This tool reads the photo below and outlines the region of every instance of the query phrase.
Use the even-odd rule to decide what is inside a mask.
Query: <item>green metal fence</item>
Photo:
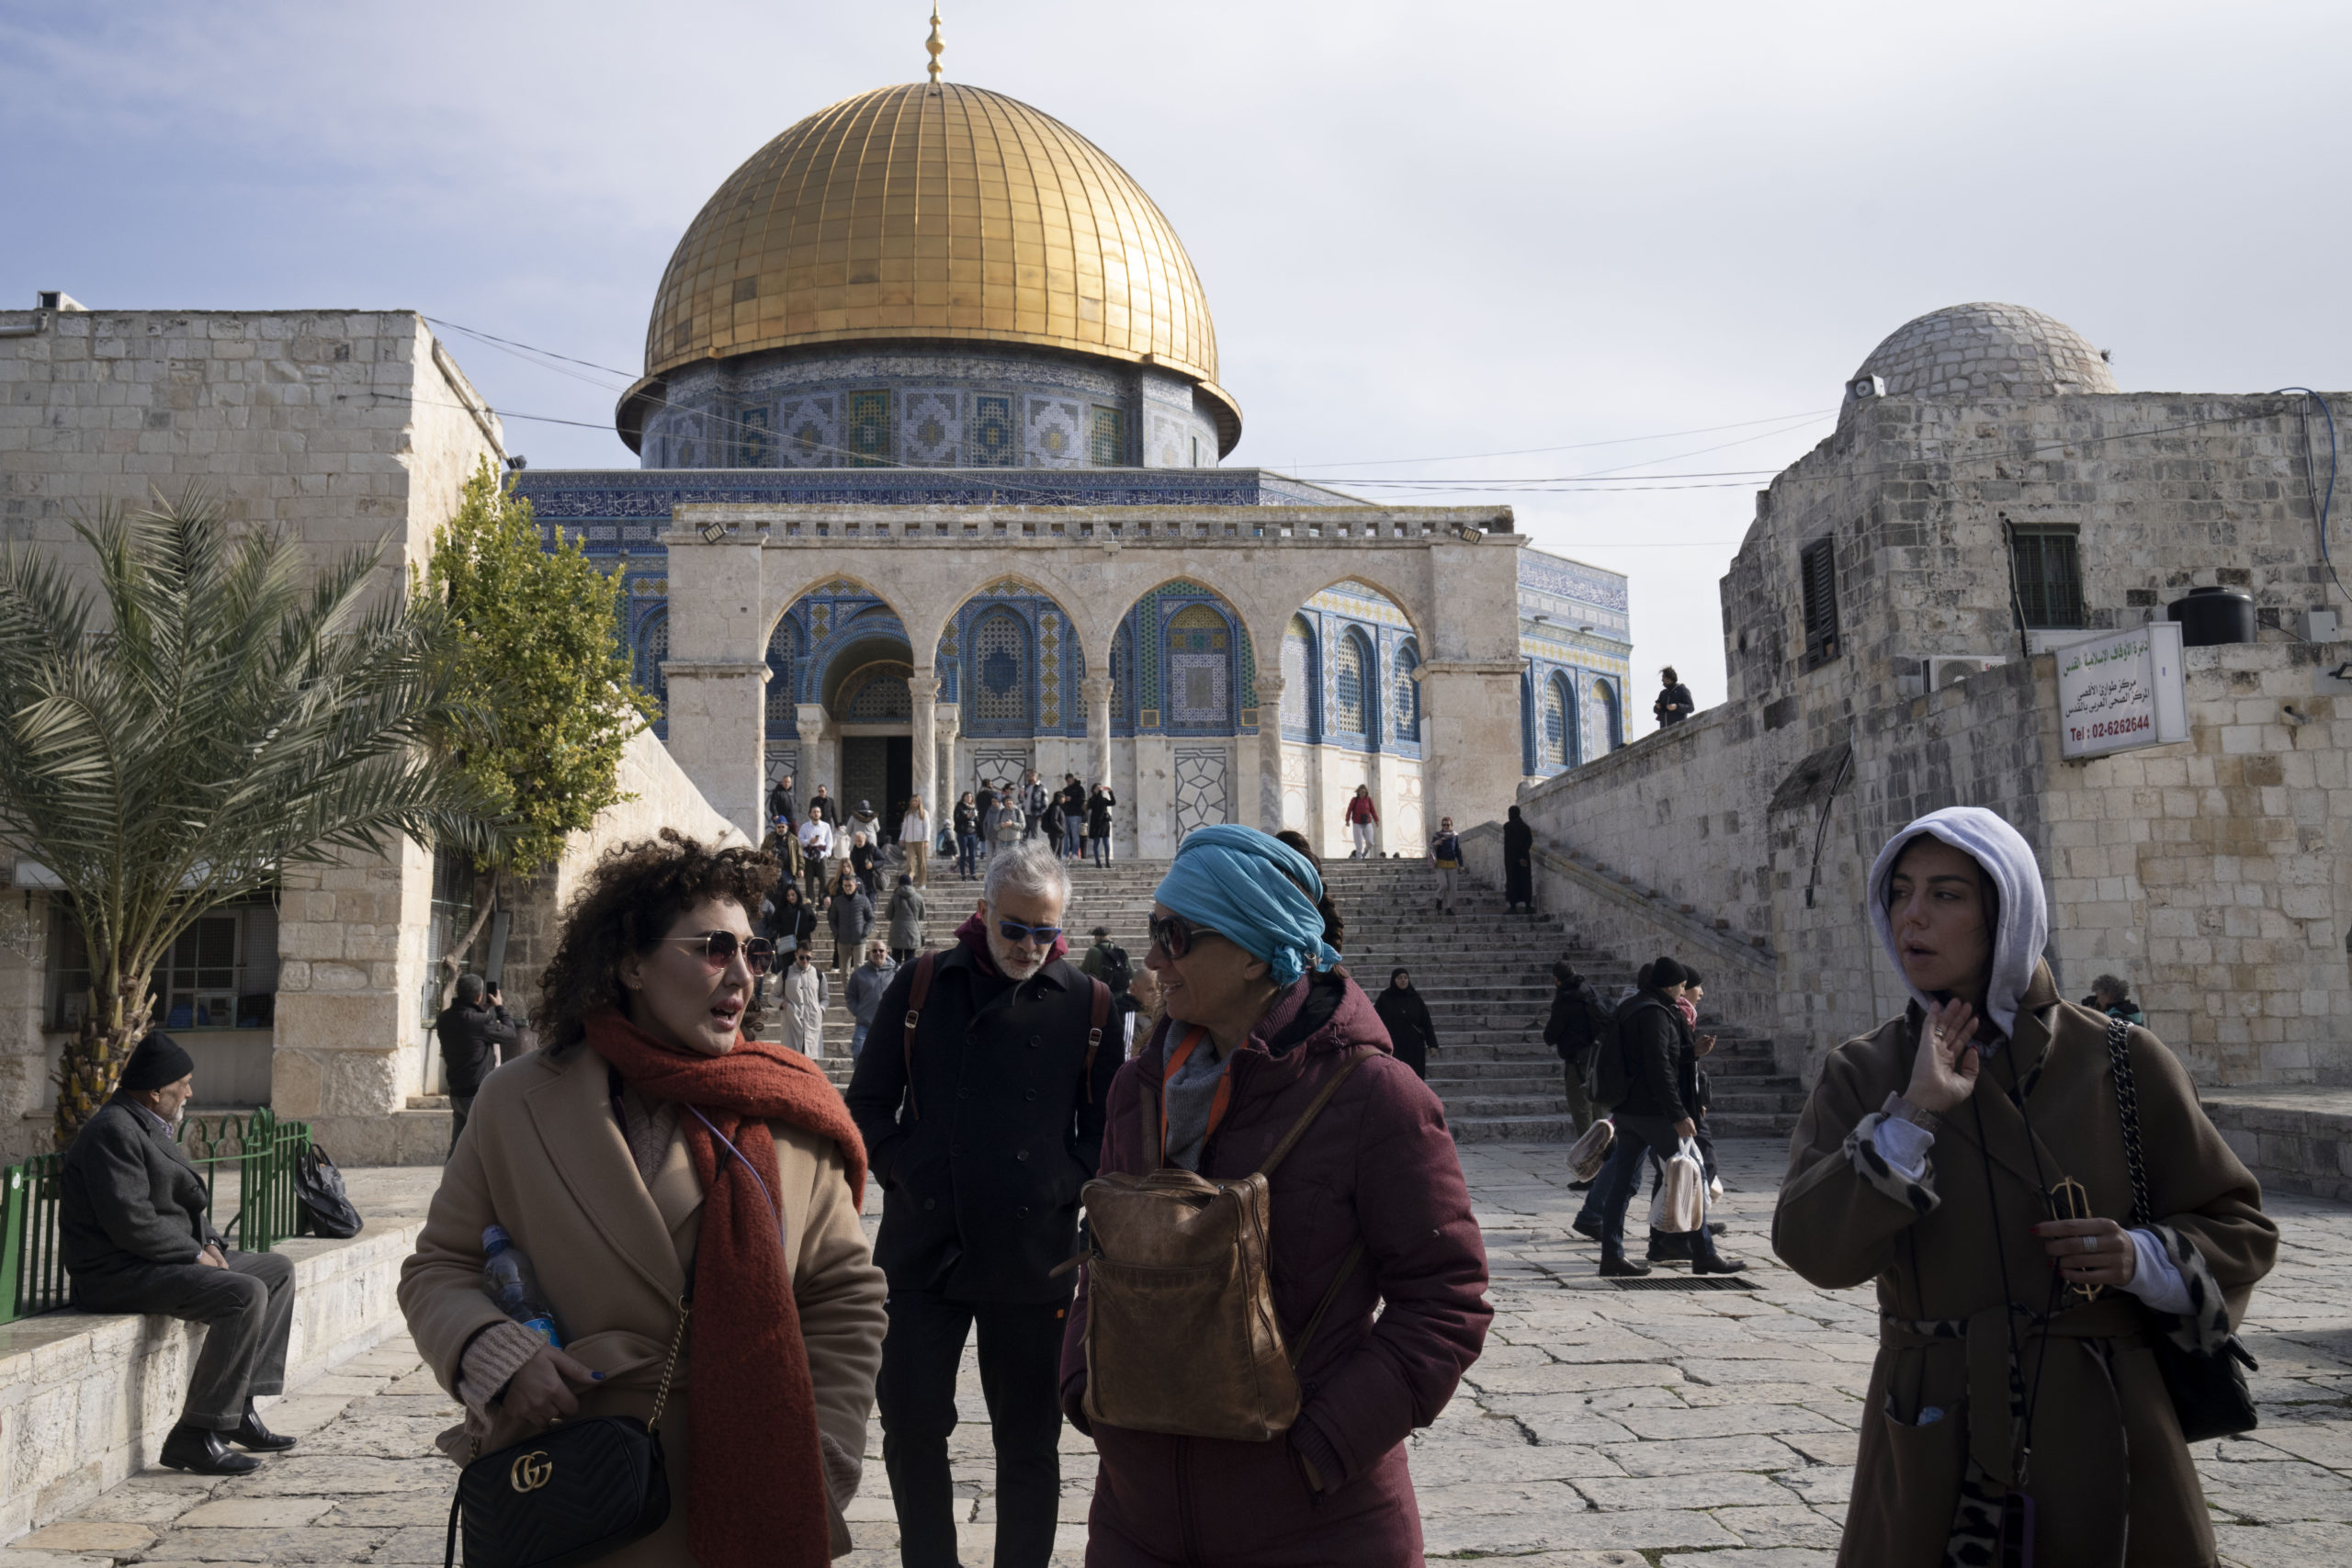
[[[307,1122],[279,1120],[266,1108],[249,1112],[186,1117],[176,1137],[203,1179],[213,1215],[233,1203],[229,1221],[214,1220],[215,1227],[241,1251],[267,1251],[296,1233],[300,1211],[293,1179],[300,1156],[311,1141]],[[66,1306],[68,1284],[59,1244],[58,1213],[62,1181],[62,1156],[52,1154],[34,1157],[0,1172],[0,1324]]]

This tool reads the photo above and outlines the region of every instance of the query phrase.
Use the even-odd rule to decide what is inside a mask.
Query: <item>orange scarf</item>
[[[697,1454],[688,1502],[690,1550],[700,1568],[823,1568],[830,1561],[827,1496],[809,1365],[786,1267],[775,1194],[779,1179],[774,1143],[764,1123],[777,1121],[834,1140],[843,1157],[853,1195],[861,1203],[867,1160],[841,1096],[808,1059],[778,1044],[745,1041],[725,1055],[707,1057],[665,1047],[614,1010],[586,1021],[586,1043],[642,1095],[695,1109],[679,1122],[705,1196],[695,1269],[694,1358],[708,1372],[688,1399],[692,1450]],[[712,1128],[745,1157],[725,1152]]]

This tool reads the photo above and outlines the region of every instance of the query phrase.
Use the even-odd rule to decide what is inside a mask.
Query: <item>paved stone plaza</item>
[[[1504,1556],[1544,1568],[1677,1562],[1715,1568],[1802,1568],[1828,1563],[1847,1495],[1856,1416],[1875,1336],[1868,1292],[1813,1291],[1771,1263],[1764,1242],[1781,1147],[1761,1139],[1724,1146],[1732,1249],[1757,1260],[1756,1291],[1623,1292],[1593,1277],[1594,1247],[1566,1229],[1575,1211],[1556,1146],[1475,1145],[1464,1153],[1491,1251],[1498,1316],[1486,1355],[1439,1424],[1415,1439],[1413,1464],[1433,1559]],[[139,1474],[76,1515],[0,1551],[0,1568],[103,1568],[110,1562],[438,1562],[452,1472],[429,1444],[456,1414],[401,1338],[298,1389],[268,1414],[304,1443],[251,1478],[215,1483],[159,1470]],[[2253,1439],[2210,1445],[2199,1455],[2226,1561],[2251,1568],[2352,1562],[2352,1204],[2282,1195],[2271,1203],[2285,1234],[2279,1268],[2257,1296],[2246,1340],[2262,1363],[2263,1427]],[[964,1561],[987,1563],[992,1529],[984,1410],[967,1354],[957,1462],[972,1510]],[[896,1563],[878,1426],[869,1439],[866,1488],[852,1513],[861,1549],[844,1562],[857,1568]],[[1064,1549],[1056,1561],[1079,1563],[1091,1471],[1084,1439],[1068,1432]]]

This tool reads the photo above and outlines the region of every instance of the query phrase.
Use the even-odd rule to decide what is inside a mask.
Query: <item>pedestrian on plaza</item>
[[[1463,862],[1460,841],[1453,829],[1453,819],[1449,817],[1442,819],[1439,831],[1431,840],[1430,861],[1437,886],[1435,908],[1439,913],[1446,912],[1448,902],[1455,894]]]
[[[1693,1042],[1686,1080],[1689,1085],[1689,1103],[1695,1108],[1698,1132],[1695,1139],[1701,1153],[1703,1170],[1713,1194],[1721,1192],[1720,1178],[1708,1116],[1712,1101],[1710,1076],[1700,1063],[1717,1049],[1718,1035],[1698,1032],[1705,987],[1700,972],[1687,964],[1682,1000],[1690,1006],[1689,1019],[1693,1030]],[[1724,1234],[1719,1224],[1716,1234]]]
[[[795,884],[779,883],[764,924],[774,946],[781,956],[811,947],[818,923],[816,910],[803,896],[800,888]]]
[[[1064,847],[1067,838],[1063,801],[1057,790],[1046,796],[1045,809],[1040,821],[1040,830],[1046,842],[1058,859],[1068,859]]]
[[[783,864],[786,858],[784,844],[790,843],[797,847],[797,834],[781,815],[773,818],[760,842],[760,852]]]
[[[1017,801],[1001,806],[997,815],[992,855],[1006,852],[1023,841],[1026,818]]]
[[[2091,995],[2084,998],[2082,1005],[2135,1026],[2145,1027],[2145,1015],[2130,998],[2128,980],[2112,974],[2103,974],[2094,978]]]
[[[768,817],[781,822],[788,831],[797,827],[797,808],[795,797],[793,774],[786,771],[772,786],[767,798]]]
[[[1393,969],[1386,987],[1375,1000],[1375,1010],[1387,1031],[1395,1056],[1426,1082],[1429,1052],[1440,1048],[1426,999],[1419,991],[1412,987],[1408,970],[1401,966]]]
[[[1874,1280],[1883,1313],[1839,1554],[1840,1564],[1914,1568],[1951,1562],[2214,1564],[2213,1519],[2153,1347],[2220,1354],[2278,1254],[2278,1227],[2261,1213],[2259,1186],[2210,1122],[2181,1060],[2150,1032],[2062,1000],[2043,955],[2049,934],[2042,871],[2024,837],[1991,810],[1952,807],[1917,819],[1890,838],[1869,873],[1865,915],[1912,998],[1905,1012],[1828,1053],[1796,1131],[1773,1222],[1774,1250],[1806,1281],[1839,1291]],[[2049,1220],[2052,1187],[2075,1182],[2094,1218]],[[1996,1540],[2011,1494],[2025,1493],[2030,1540]],[[2125,1117],[2137,1122],[2137,1155],[2127,1141]]]
[[[887,1192],[876,1253],[889,1279],[889,1323],[879,1395],[884,1446],[905,1568],[954,1568],[958,1506],[948,1455],[962,1349],[977,1325],[978,1363],[996,1456],[994,1562],[1001,1568],[1044,1568],[1052,1553],[1060,1499],[1058,1360],[1072,1281],[1056,1269],[1078,1248],[1079,1189],[1095,1171],[1117,1049],[1106,1047],[1114,998],[1063,959],[1069,874],[1046,844],[1015,844],[991,860],[979,903],[949,946],[902,967],[876,1010],[894,1029],[888,1046],[860,1058],[846,1096]]]
[[[832,827],[840,827],[838,805],[829,795],[827,785],[820,784],[815,789],[808,804],[808,815],[820,816]]]
[[[537,1014],[548,1043],[484,1084],[470,1131],[447,1165],[398,1292],[407,1326],[439,1387],[464,1404],[465,1424],[438,1443],[458,1462],[524,1442],[560,1422],[616,1416],[647,1421],[667,1386],[660,1427],[671,1506],[654,1534],[597,1561],[622,1568],[820,1568],[853,1545],[842,1514],[856,1492],[884,1327],[883,1287],[858,1218],[866,1165],[861,1141],[836,1092],[808,1058],[751,1036],[761,1026],[755,985],[770,956],[750,919],[777,867],[752,848],[711,848],[668,830],[606,853],[565,910]],[[482,1287],[485,1228],[502,1226],[530,1258],[565,1347],[509,1318]],[[673,1379],[667,1356],[690,1314]]]
[[[1679,1085],[1679,1059],[1690,1032],[1675,1004],[1686,974],[1677,960],[1663,955],[1648,966],[1646,987],[1617,1010],[1612,1039],[1602,1047],[1621,1050],[1630,1089],[1611,1113],[1617,1134],[1608,1162],[1590,1191],[1590,1206],[1598,1214],[1603,1277],[1640,1276],[1650,1272],[1650,1264],[1625,1257],[1623,1237],[1627,1208],[1640,1189],[1644,1161],[1654,1154],[1661,1162],[1674,1157],[1682,1141],[1696,1137],[1695,1111],[1685,1104]],[[1713,1231],[1703,1228],[1692,1235],[1690,1261],[1693,1274],[1729,1274],[1745,1269],[1745,1260],[1721,1254],[1714,1247]]]
[[[827,973],[817,964],[813,949],[804,947],[795,951],[781,977],[781,1043],[816,1062],[823,1057],[823,1018],[831,998]]]
[[[1106,783],[1097,781],[1087,798],[1085,822],[1092,862],[1097,868],[1106,868],[1110,862],[1115,797]]]
[[[1037,773],[1032,770],[1025,773],[1017,806],[1023,815],[1023,840],[1034,839],[1039,834],[1047,805],[1047,793]]]
[[[1361,860],[1374,858],[1375,835],[1380,818],[1368,785],[1359,784],[1346,806],[1343,816],[1352,836],[1353,847],[1350,858]]]
[[[926,899],[910,874],[901,873],[898,886],[892,892],[888,908],[888,946],[899,963],[910,962],[924,949],[923,921],[926,914]]]
[[[973,791],[965,791],[954,807],[953,826],[957,850],[956,868],[960,878],[968,881],[977,876],[980,848],[981,808]]]
[[[830,890],[825,910],[835,944],[833,967],[844,975],[857,961],[865,942],[875,923],[874,905],[864,886],[845,863]]]
[[[1563,1063],[1565,1091],[1575,1130],[1579,1135],[1589,1128],[1596,1114],[1586,1085],[1592,1055],[1601,1038],[1609,1015],[1595,987],[1565,958],[1551,966],[1555,987],[1543,1039],[1560,1055]]]
[[[501,1051],[512,1053],[517,1042],[517,1032],[512,1021],[502,1018],[485,1000],[486,984],[480,975],[463,974],[458,979],[452,1002],[436,1018],[433,1026],[442,1055],[444,1085],[452,1108],[451,1149],[462,1133],[481,1083],[501,1064]]]
[[[1123,1028],[1124,1056],[1130,1059],[1137,1054],[1162,1015],[1160,980],[1157,973],[1146,967],[1134,970],[1127,989],[1118,999],[1124,1017]]]
[[[1348,1074],[1272,1174],[1267,1247],[1272,1313],[1287,1345],[1301,1345],[1310,1318],[1321,1317],[1296,1368],[1305,1403],[1286,1433],[1256,1443],[1135,1429],[1086,1418],[1091,1266],[1071,1313],[1062,1357],[1063,1409],[1093,1438],[1100,1467],[1089,1518],[1088,1562],[1095,1568],[1162,1568],[1187,1561],[1238,1568],[1314,1563],[1360,1568],[1420,1568],[1423,1540],[1405,1439],[1437,1418],[1480,1349],[1490,1318],[1485,1251],[1439,1099],[1385,1049],[1379,1014],[1354,982],[1333,971],[1313,865],[1271,836],[1239,825],[1215,825],[1188,834],[1156,892],[1148,968],[1163,980],[1165,1018],[1111,1089],[1102,1168],[1139,1177],[1170,1163],[1212,1181],[1238,1181],[1256,1171],[1340,1073]],[[1172,1324],[1164,1354],[1178,1368],[1196,1350]]]
[[[833,828],[812,799],[808,817],[797,833],[802,849],[802,862],[811,904],[822,904],[825,897],[826,863],[831,857],[834,840]]]
[[[927,886],[928,859],[933,840],[933,833],[924,801],[921,795],[909,796],[899,827],[899,841],[906,869],[919,886]]]
[[[854,1021],[850,1052],[854,1062],[859,1055],[876,1016],[876,1010],[900,966],[879,941],[868,943],[865,962],[851,973],[845,987],[845,1001]]]
[[[1694,711],[1693,699],[1688,687],[1679,682],[1676,670],[1671,665],[1661,669],[1661,691],[1654,705],[1654,714],[1660,728],[1667,728],[1689,718]]]
[[[1535,912],[1532,886],[1532,861],[1533,835],[1531,826],[1524,820],[1521,806],[1513,805],[1508,808],[1508,818],[1502,831],[1507,910],[1516,910],[1523,906],[1532,918]]]
[[[884,829],[869,800],[861,798],[851,815],[848,826],[854,834],[862,833],[869,844],[878,850],[884,840]]]
[[[978,829],[981,840],[981,852],[983,857],[993,855],[999,816],[1010,793],[1010,786],[1001,792],[989,781],[983,778],[977,800]]]
[[[879,846],[864,831],[853,830],[848,856],[849,866],[870,900],[879,901],[878,868],[882,860]]]
[[[1115,996],[1124,995],[1131,986],[1135,972],[1126,951],[1114,942],[1107,927],[1098,925],[1091,931],[1093,941],[1080,959],[1080,967],[1082,973],[1107,985]]]
[[[1696,1128],[1690,1140],[1698,1151],[1702,1176],[1713,1196],[1722,1190],[1707,1113],[1711,1099],[1708,1077],[1697,1064],[1715,1048],[1716,1036],[1696,1032],[1703,986],[1699,972],[1684,965],[1685,979],[1672,999],[1684,1026],[1676,1066],[1678,1089],[1683,1105],[1690,1110]],[[1664,1231],[1649,1228],[1645,1261],[1690,1261],[1693,1233]],[[1665,1177],[1663,1166],[1654,1157],[1651,1162],[1651,1192],[1654,1199]],[[1706,1227],[1720,1237],[1728,1229],[1725,1221],[1710,1220]]]
[[[205,1475],[237,1475],[259,1468],[251,1452],[282,1452],[296,1441],[269,1431],[255,1409],[254,1398],[280,1395],[295,1294],[293,1264],[286,1253],[232,1250],[209,1220],[209,1191],[175,1135],[193,1092],[194,1060],[170,1035],[153,1032],[141,1040],[122,1067],[115,1092],[84,1124],[60,1160],[56,1247],[68,1276],[69,1304],[82,1312],[164,1316],[208,1325],[178,1418],[163,1441],[160,1464]]]

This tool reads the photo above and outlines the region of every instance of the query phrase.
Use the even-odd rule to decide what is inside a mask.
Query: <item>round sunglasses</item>
[[[704,962],[715,970],[723,969],[735,959],[740,949],[752,976],[757,976],[768,974],[775,961],[774,944],[763,937],[740,941],[732,931],[717,930],[692,936],[668,937],[659,940],[697,947]]]
[[[1171,914],[1164,917],[1148,917],[1149,942],[1166,957],[1172,960],[1184,958],[1195,937],[1219,934],[1204,927],[1197,926],[1180,915]]]

